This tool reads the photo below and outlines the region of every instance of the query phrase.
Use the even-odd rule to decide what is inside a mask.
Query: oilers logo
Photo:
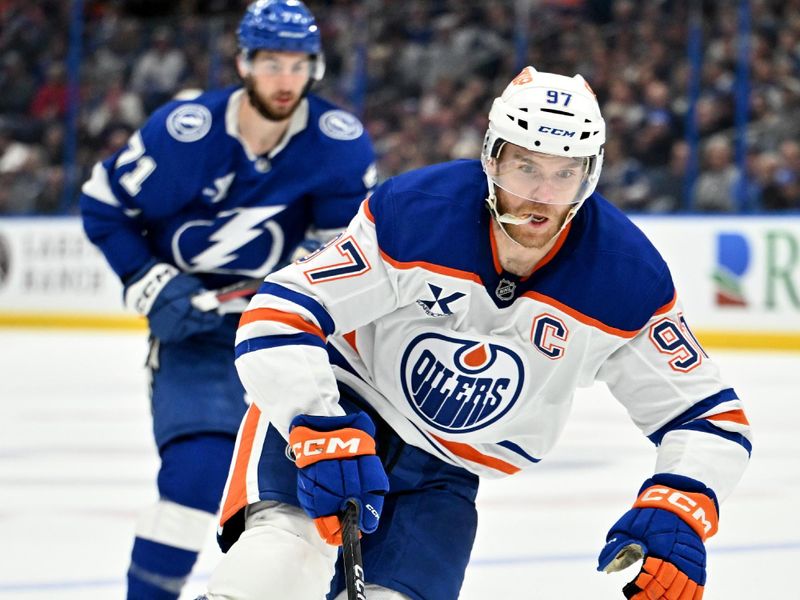
[[[424,333],[415,337],[408,345],[403,354],[400,365],[402,386],[407,401],[418,416],[435,429],[449,433],[467,433],[488,426],[508,412],[520,396],[524,382],[523,362],[518,355],[506,347],[480,340],[462,339],[435,333]]]

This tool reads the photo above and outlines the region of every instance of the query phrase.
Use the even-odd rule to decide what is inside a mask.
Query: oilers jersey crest
[[[537,463],[552,448],[567,420],[575,388],[603,380],[646,436],[657,446],[657,472],[677,473],[704,481],[722,499],[732,490],[750,456],[749,430],[738,395],[722,381],[715,365],[690,333],[666,263],[642,233],[623,214],[595,193],[562,232],[555,245],[526,278],[503,271],[497,256],[489,213],[485,206],[487,183],[478,161],[457,161],[408,173],[384,182],[364,204],[344,234],[310,257],[270,275],[243,315],[236,339],[237,369],[262,418],[287,437],[290,419],[298,413],[339,415],[337,382],[359,394],[406,442],[479,475],[492,477],[516,473]],[[240,445],[249,450],[236,461],[257,461],[262,424],[242,429]],[[259,490],[228,490],[229,497],[258,500]]]
[[[344,228],[376,180],[374,153],[360,120],[312,94],[302,100],[291,119],[289,129],[277,147],[264,156],[253,156],[239,138],[237,110],[246,97],[240,87],[206,93],[193,100],[172,102],[157,110],[142,128],[133,134],[127,146],[95,167],[91,178],[83,187],[81,206],[85,229],[121,277],[131,274],[152,257],[198,275],[209,288],[246,278],[263,277],[286,258],[306,235],[309,222],[319,233]]]
[[[523,359],[507,347],[486,340],[453,337],[430,331],[418,335],[408,343],[402,354],[400,368],[403,395],[418,417],[429,427],[447,433],[462,433],[481,429],[499,419],[512,408],[520,396],[524,382]]]

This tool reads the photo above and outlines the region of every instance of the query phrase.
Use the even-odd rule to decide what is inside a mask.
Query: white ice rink
[[[0,598],[20,600],[104,600],[124,598],[124,579],[136,513],[155,498],[156,452],[152,442],[143,365],[145,348],[143,334],[5,330],[0,331],[0,574]],[[479,498],[480,522],[477,541],[461,598],[465,600],[508,599],[622,599],[619,590],[634,573],[606,575],[595,572],[596,557],[608,528],[630,505],[642,480],[651,473],[655,452],[604,388],[596,387],[579,394],[570,424],[555,451],[533,471],[497,482],[484,482]],[[800,562],[800,353],[759,354],[712,351],[724,374],[745,401],[755,436],[753,461],[740,486],[722,508],[719,534],[710,540],[707,600],[800,598],[795,569]],[[210,531],[206,550],[183,598],[193,598],[202,588],[219,555]]]

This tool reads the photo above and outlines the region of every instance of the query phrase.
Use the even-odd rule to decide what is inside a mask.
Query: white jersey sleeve
[[[333,333],[347,333],[394,310],[398,301],[396,281],[386,269],[377,242],[374,224],[365,201],[348,228],[316,252],[270,275],[254,297],[242,317],[236,340],[236,367],[251,400],[270,417],[270,422],[286,437],[291,419],[301,413],[332,416],[344,414],[338,403],[338,390],[325,347],[327,337]],[[352,278],[359,278],[359,286],[350,285]]]
[[[657,313],[635,337],[612,354],[599,370],[597,378],[607,383],[612,393],[625,407],[638,427],[658,446],[655,473],[673,473],[697,479],[714,490],[720,501],[729,495],[742,475],[747,464],[751,447],[749,426],[741,402],[734,391],[723,384],[716,366],[693,336],[683,315],[680,303],[675,302],[663,312]]]

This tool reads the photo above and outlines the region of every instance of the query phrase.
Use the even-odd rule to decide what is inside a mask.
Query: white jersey
[[[655,472],[680,474],[704,482],[722,499],[730,493],[744,469],[750,453],[749,431],[741,402],[689,331],[667,267],[649,241],[623,214],[594,193],[531,275],[521,278],[503,271],[498,259],[486,206],[487,184],[477,161],[457,161],[409,173],[385,182],[363,206],[344,234],[310,257],[270,275],[242,317],[236,341],[237,370],[252,400],[286,438],[291,419],[297,414],[342,415],[337,385],[344,384],[356,392],[408,443],[481,476],[511,475],[540,461],[554,445],[565,425],[576,388],[604,380],[641,430],[658,446]]]

